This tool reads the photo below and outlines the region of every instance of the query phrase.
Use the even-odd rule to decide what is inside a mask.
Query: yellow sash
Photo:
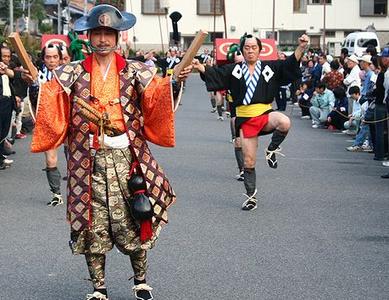
[[[271,104],[255,103],[257,104],[244,105],[238,106],[236,109],[236,113],[237,117],[255,117],[261,115],[267,111],[272,109],[272,105]]]

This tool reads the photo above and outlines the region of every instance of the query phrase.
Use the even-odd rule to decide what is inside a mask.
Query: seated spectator
[[[364,121],[369,119],[368,118],[366,114],[368,110],[369,105],[369,101],[367,100],[361,104],[361,118],[359,130],[356,136],[355,140],[352,145],[346,148],[347,151],[356,152],[362,151],[367,152],[373,152],[372,144],[373,145],[370,129],[370,126]],[[361,95],[359,99],[360,102],[363,98]]]
[[[327,117],[329,113],[334,105],[335,99],[333,92],[326,88],[326,84],[324,82],[321,82],[315,87],[315,91],[312,98],[311,102],[312,106],[309,108],[312,120],[312,128],[318,128],[322,125],[327,121]]]
[[[345,89],[342,87],[338,87],[333,90],[335,101],[334,106],[332,110],[328,115],[327,119],[328,127],[329,130],[336,130],[336,129],[340,130],[344,129],[344,124],[348,119],[348,99],[346,95]]]
[[[352,112],[348,117],[348,121],[345,122],[344,125],[345,130],[342,132],[350,135],[354,135],[357,133],[359,126],[360,120],[362,115],[361,106],[359,102],[361,98],[360,88],[357,86],[353,86],[349,88],[349,90],[350,98],[353,99]]]
[[[311,100],[313,92],[312,85],[310,81],[306,81],[302,83],[301,83],[299,88],[296,92],[296,94],[299,106],[301,108],[302,114],[301,119],[308,119],[312,118],[310,116],[309,109],[311,106]]]
[[[338,71],[340,66],[338,60],[333,60],[330,64],[331,71],[327,74],[324,76],[323,81],[327,84],[327,88],[333,91],[334,89],[343,85],[343,81],[344,79],[343,74]]]

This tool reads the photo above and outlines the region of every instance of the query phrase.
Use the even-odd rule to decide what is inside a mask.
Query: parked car
[[[380,51],[380,45],[379,40],[375,32],[355,32],[348,34],[342,45],[343,48],[347,48],[349,52],[349,54],[356,54],[357,56],[361,56],[366,50],[367,46],[371,45],[377,48],[377,53],[381,52]]]

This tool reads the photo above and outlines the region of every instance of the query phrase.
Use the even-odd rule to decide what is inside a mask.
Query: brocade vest
[[[135,61],[126,61],[126,67],[119,72],[120,86],[120,100],[130,144],[130,149],[134,159],[138,161],[146,182],[148,195],[154,210],[153,224],[167,223],[167,208],[175,202],[175,194],[165,174],[152,155],[142,132],[143,126],[143,119],[140,102],[141,96],[144,90],[155,75],[145,64]],[[68,172],[67,201],[67,215],[73,231],[80,232],[88,227],[91,222],[91,178],[93,167],[93,157],[90,145],[90,133],[89,122],[79,112],[78,104],[71,102],[71,113],[68,136],[68,159],[67,168]],[[90,99],[90,75],[84,68],[81,62],[74,62],[70,64],[61,66],[54,73],[58,81],[71,99],[76,96],[89,103]]]

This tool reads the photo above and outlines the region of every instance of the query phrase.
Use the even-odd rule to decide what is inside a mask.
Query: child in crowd
[[[328,115],[327,119],[328,127],[329,130],[340,130],[344,129],[344,124],[348,119],[348,99],[346,95],[345,89],[342,87],[338,87],[333,90],[333,92],[335,97],[335,101],[334,106],[332,110]]]

